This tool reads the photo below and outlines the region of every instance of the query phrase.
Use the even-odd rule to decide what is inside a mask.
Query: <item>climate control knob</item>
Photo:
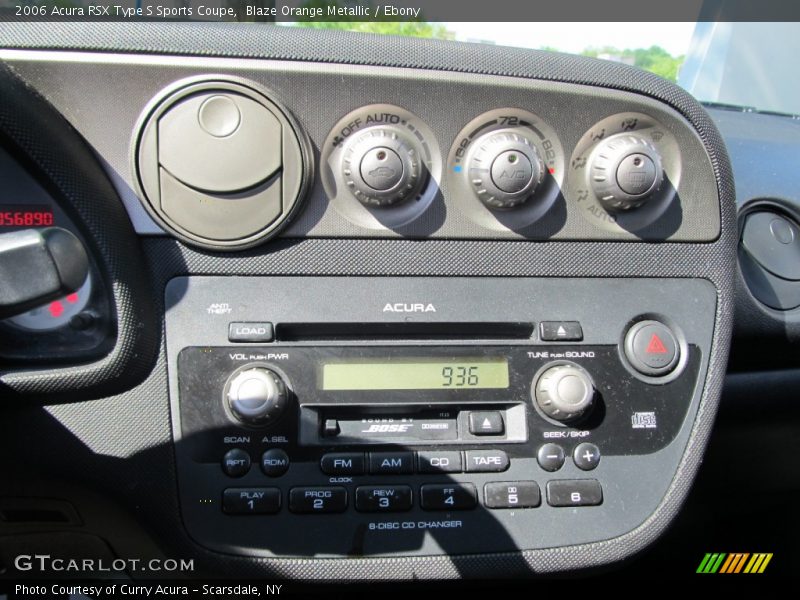
[[[469,158],[469,176],[476,194],[483,204],[490,208],[497,209],[511,208],[524,203],[530,198],[543,180],[545,169],[544,164],[533,142],[517,130],[501,130],[486,134],[474,142],[474,149]]]
[[[370,127],[347,143],[343,151],[341,167],[343,178],[349,190],[362,204],[373,207],[390,206],[412,198],[420,192],[426,182],[425,171],[416,145],[402,130],[390,127]]]
[[[608,212],[626,211],[643,205],[660,188],[664,178],[664,173],[660,155],[653,145],[639,136],[630,134],[618,134],[607,139],[598,145],[592,154],[590,179],[593,190],[598,200]]]
[[[238,372],[231,377],[226,386],[225,400],[232,414],[240,421],[253,425],[266,425],[275,421],[282,415],[288,403],[288,392],[287,387],[281,377],[270,369],[262,367],[253,367]]]
[[[581,367],[571,364],[558,364],[548,368],[539,376],[533,391],[534,400],[541,411],[550,418],[562,422],[571,421],[587,413],[592,405],[595,394],[595,389],[591,378],[587,371]]]

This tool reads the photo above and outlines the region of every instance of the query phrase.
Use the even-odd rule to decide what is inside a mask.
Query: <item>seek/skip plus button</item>
[[[509,469],[509,459],[506,453],[500,450],[481,450],[477,451],[466,451],[466,472],[501,472]]]

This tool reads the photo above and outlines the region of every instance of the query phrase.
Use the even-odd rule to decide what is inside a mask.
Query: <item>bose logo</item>
[[[409,313],[410,312],[436,312],[435,308],[432,304],[414,303],[388,303],[383,307],[383,312]]]
[[[362,433],[396,433],[398,432],[403,433],[408,432],[412,425],[410,424],[373,424],[367,429],[362,431]]]

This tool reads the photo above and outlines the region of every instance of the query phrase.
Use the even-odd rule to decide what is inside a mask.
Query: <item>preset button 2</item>
[[[318,513],[337,513],[345,511],[348,503],[347,490],[343,487],[299,487],[290,489],[289,506],[290,511],[303,514]]]

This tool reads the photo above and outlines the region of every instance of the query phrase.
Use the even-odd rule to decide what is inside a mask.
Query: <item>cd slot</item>
[[[401,339],[411,340],[422,339],[428,340],[515,339],[530,339],[534,331],[534,323],[529,322],[360,322],[340,322],[336,323],[279,323],[276,327],[276,337],[280,341],[396,340]]]

